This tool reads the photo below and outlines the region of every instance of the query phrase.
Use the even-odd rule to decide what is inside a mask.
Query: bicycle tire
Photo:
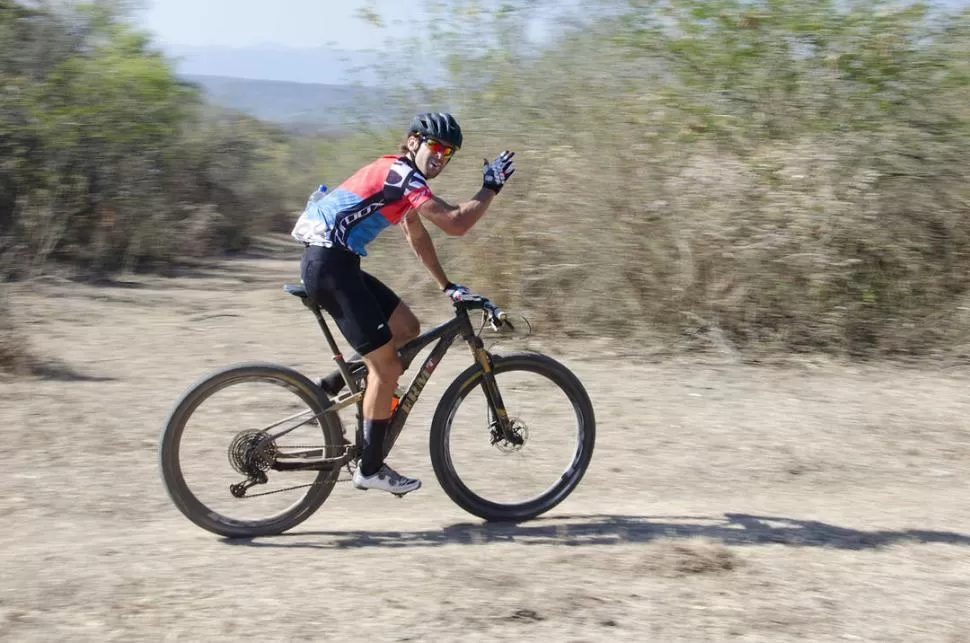
[[[184,479],[179,458],[179,447],[184,429],[193,412],[211,395],[233,384],[269,380],[284,386],[300,397],[319,418],[326,445],[339,445],[343,439],[339,419],[332,414],[320,415],[333,404],[312,381],[293,369],[269,363],[246,363],[229,366],[205,376],[192,385],[173,407],[161,432],[159,448],[159,462],[164,485],[173,503],[191,522],[204,529],[228,538],[243,538],[279,534],[291,529],[311,516],[326,500],[334,487],[339,471],[320,471],[304,497],[290,509],[269,519],[244,521],[227,517],[209,509],[195,496]]]
[[[459,375],[443,394],[433,418],[429,439],[429,447],[433,468],[440,485],[449,497],[462,509],[487,521],[498,522],[522,522],[547,512],[567,498],[581,481],[591,461],[595,440],[595,418],[591,401],[582,383],[567,367],[550,357],[539,353],[524,352],[492,356],[493,373],[498,374],[511,371],[529,371],[547,378],[559,387],[572,403],[579,420],[579,438],[573,460],[558,482],[541,495],[521,503],[499,503],[488,500],[474,493],[461,479],[453,464],[449,449],[449,434],[456,411],[469,392],[478,386],[484,371],[480,365],[471,366]]]

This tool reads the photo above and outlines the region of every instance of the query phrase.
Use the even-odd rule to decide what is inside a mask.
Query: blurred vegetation
[[[282,224],[283,213],[294,205],[287,179],[294,162],[287,137],[277,128],[236,114],[204,107],[197,89],[175,78],[173,71],[144,34],[126,24],[121,5],[111,1],[52,5],[0,0],[0,283],[37,274],[56,263],[98,278],[116,271],[164,266],[174,258],[196,257],[245,246],[252,235]],[[0,291],[0,365],[12,370],[25,363],[15,348],[24,345],[10,318],[7,293]]]
[[[744,351],[821,351],[857,356],[916,354],[967,347],[970,273],[970,13],[886,0],[615,0],[598,3],[594,15],[559,25],[554,38],[539,48],[526,37],[531,18],[555,4],[531,1],[426,0],[413,37],[393,59],[403,68],[429,57],[448,69],[444,88],[408,81],[401,69],[381,69],[398,113],[444,107],[457,112],[467,144],[433,188],[451,202],[469,197],[480,183],[481,160],[509,147],[517,152],[517,174],[475,230],[459,240],[434,232],[449,276],[527,313],[544,331],[658,341],[686,348],[733,345]],[[198,89],[179,80],[145,35],[130,27],[115,2],[72,3],[54,9],[0,0],[0,269],[14,277],[32,275],[58,261],[93,274],[159,267],[182,258],[244,248],[254,236],[267,231],[287,232],[315,183],[337,184],[364,161],[396,149],[402,132],[355,121],[344,136],[298,136],[232,112],[204,107]],[[370,269],[411,298],[437,295],[398,234],[385,233],[367,259]]]
[[[506,146],[519,151],[518,172],[469,245],[465,238],[448,259],[466,268],[453,272],[507,301],[538,311],[537,319],[565,330],[639,339],[652,336],[691,347],[731,344],[747,351],[825,351],[847,355],[909,354],[961,347],[967,342],[970,219],[970,11],[942,12],[924,4],[866,0],[843,2],[824,0],[632,0],[598,5],[598,16],[569,27],[553,44],[536,53],[523,35],[536,2],[508,2],[489,12],[483,2],[442,3],[429,22],[439,30],[438,47],[449,54],[452,93],[441,98],[457,107],[469,142],[462,154],[474,157],[453,185],[471,185],[477,158]]]
[[[73,4],[58,10],[31,8],[22,3],[0,0],[0,159],[0,238],[7,265],[28,272],[50,261],[68,262],[97,274],[167,261],[174,255],[202,255],[215,250],[240,247],[250,233],[263,229],[284,207],[285,189],[278,179],[285,173],[279,161],[287,146],[285,136],[274,128],[236,114],[205,112],[196,89],[179,81],[166,61],[152,47],[146,36],[122,22],[114,3]]]

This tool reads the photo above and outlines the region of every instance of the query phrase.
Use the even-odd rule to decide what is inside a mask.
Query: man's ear
[[[407,146],[409,151],[413,153],[417,152],[420,146],[420,139],[416,136],[412,135],[407,138]]]

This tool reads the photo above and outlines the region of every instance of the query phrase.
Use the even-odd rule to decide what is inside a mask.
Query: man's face
[[[408,142],[408,146],[415,154],[415,165],[429,180],[439,175],[457,150],[452,146],[428,137],[410,136]]]

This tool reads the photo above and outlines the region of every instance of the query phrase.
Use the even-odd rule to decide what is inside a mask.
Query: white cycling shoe
[[[355,487],[362,490],[377,489],[401,496],[421,488],[421,481],[404,476],[396,472],[384,463],[377,472],[370,476],[364,476],[359,465],[354,473],[352,481]]]

